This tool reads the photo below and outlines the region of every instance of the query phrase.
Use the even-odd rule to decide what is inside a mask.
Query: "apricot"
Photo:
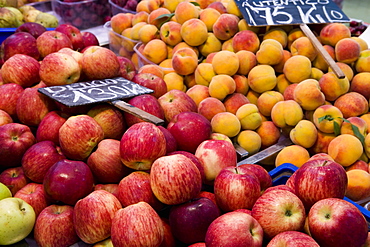
[[[319,37],[322,44],[326,45],[330,45],[334,47],[335,47],[336,43],[342,39],[351,37],[351,33],[349,29],[345,24],[341,23],[330,23],[323,27],[320,32]]]
[[[325,133],[319,130],[317,132],[317,138],[314,144],[311,148],[309,148],[310,153],[314,154],[325,153],[327,154],[328,148],[329,143],[337,136],[333,133]]]
[[[370,72],[370,49],[366,50],[364,50],[360,52],[359,58],[355,62],[354,66],[356,71],[359,72]]]
[[[272,90],[276,85],[277,81],[275,72],[272,66],[271,65],[267,65],[261,64],[262,65],[257,65],[251,69],[248,75],[248,83],[250,88],[254,91],[258,93],[263,93],[263,92]]]
[[[198,65],[198,59],[197,55],[194,51],[193,49],[186,47],[179,49],[173,54],[172,61],[172,67],[176,73],[180,74],[181,75],[187,75],[193,73],[196,69]]]
[[[142,26],[138,32],[138,40],[143,43],[145,44],[154,39],[156,39],[160,38],[159,30],[158,29],[155,25],[149,24],[144,24],[146,25]]]
[[[363,39],[359,37],[353,36],[350,38],[352,39],[359,43],[361,50],[361,51],[366,50],[369,48],[367,42]]]
[[[212,132],[220,133],[225,135],[231,138],[231,137],[235,137],[241,130],[241,125],[239,120],[236,115],[229,112],[221,112],[214,115],[214,116],[211,120]]]
[[[279,74],[277,77],[277,83],[274,89],[279,92],[279,93],[284,94],[284,92],[287,88],[288,86],[294,84],[292,83],[288,80],[284,74]],[[292,97],[291,99],[293,99]]]
[[[251,69],[257,65],[257,60],[256,55],[252,52],[245,50],[241,50],[235,53],[238,57],[239,61],[239,67],[237,71],[237,74],[242,75],[247,75],[250,71]]]
[[[303,147],[299,145],[295,145],[288,146],[283,148],[277,155],[275,161],[275,166],[277,167],[285,163],[290,163],[298,167],[301,167],[310,157],[310,155],[306,148]]]
[[[264,39],[260,45],[259,49],[256,53],[256,58],[259,64],[277,65],[283,58],[284,57],[283,50],[283,46],[277,40],[273,39]]]
[[[173,47],[174,46],[183,41],[182,39],[181,32],[181,24],[177,22],[173,21],[162,23],[164,24],[159,27],[159,32],[158,30],[161,39],[167,44]]]
[[[215,9],[213,8],[205,8],[200,11],[199,19],[201,20],[205,23],[209,32],[212,32],[214,23],[215,23],[218,18],[220,17],[221,13]]]
[[[350,64],[354,62],[359,58],[361,50],[361,48],[358,42],[350,38],[346,38],[339,40],[335,46],[335,53],[336,61],[341,62],[348,64]]]
[[[271,115],[271,111],[273,107],[277,102],[285,100],[284,99],[284,97],[280,92],[276,91],[267,91],[265,92],[264,92],[258,97],[257,102],[257,106],[261,114],[267,117],[270,117]]]
[[[336,62],[336,64],[343,72],[349,81],[350,82],[352,83],[353,75],[354,77],[354,72],[351,66],[348,64],[340,62]],[[328,72],[333,72],[332,68],[330,67],[328,67]]]
[[[218,113],[222,112],[226,112],[226,109],[224,105],[220,100],[213,97],[207,97],[200,102],[198,106],[198,113],[202,115],[210,121],[212,120],[213,116],[214,116]]]
[[[165,42],[160,39],[155,39],[148,42],[148,43],[144,45],[142,52],[143,56],[145,56],[147,59],[156,64],[158,64],[167,58],[167,47]]]
[[[226,109],[226,111],[236,114],[237,111],[242,105],[250,103],[248,99],[245,95],[240,93],[235,92],[231,94],[227,95],[223,101],[223,103]]]
[[[358,134],[362,135],[363,139],[365,137],[368,131],[368,126],[367,122],[363,119],[359,117],[350,117],[343,121],[343,122],[340,128],[340,133],[343,134],[349,134],[359,137],[357,136]],[[354,129],[355,129],[359,130],[355,132]]]
[[[163,79],[164,75],[164,71],[163,70],[159,65],[153,64],[148,64],[144,65],[138,69],[138,73],[150,73],[155,75]]]
[[[361,73],[357,73],[353,78],[351,82],[350,89],[350,91],[356,92],[361,94],[362,95],[368,100],[370,99],[370,72],[359,72]]]
[[[324,74],[324,72],[317,68],[313,67],[312,66],[311,73],[311,79],[315,79],[315,80],[319,81]]]
[[[369,110],[369,103],[367,99],[361,94],[356,92],[349,92],[341,96],[334,102],[334,106],[338,108],[342,113],[344,118],[354,117],[359,116],[368,112]]]
[[[311,121],[302,119],[304,120],[299,121],[295,127],[290,131],[290,138],[294,144],[296,144],[301,146],[305,148],[309,148],[313,146],[317,139],[317,130],[315,125]]]
[[[303,111],[301,107],[296,101],[292,100],[286,100],[284,101],[280,101],[276,103],[273,107],[271,111],[271,118],[275,125],[281,128],[288,127],[288,126],[293,127],[300,121],[303,119]]]
[[[310,59],[305,56],[301,55],[296,55],[287,59],[285,63],[283,68],[283,72],[289,81],[294,83],[298,83],[306,79],[309,79],[311,74],[311,63]]]
[[[366,162],[362,160],[358,160],[349,166],[345,167],[345,170],[348,171],[358,169],[366,171],[368,174],[369,172],[369,164]]]
[[[328,70],[328,68],[330,68],[328,64],[324,58],[319,52],[316,57],[312,62],[313,67],[315,67],[325,72],[329,71]],[[334,61],[335,59],[335,51],[334,47],[333,47],[329,45],[323,45],[324,50],[328,51],[327,52]]]
[[[249,130],[243,130],[236,136],[236,140],[237,144],[248,152],[249,155],[252,155],[256,153],[261,150],[262,139],[255,131]]]
[[[364,145],[365,153],[368,158],[370,158],[370,134],[368,133],[365,138]]]
[[[334,160],[336,162],[340,164],[345,167],[350,165],[352,164],[360,158],[363,152],[363,147],[361,141],[356,137],[352,135],[348,134],[341,134],[333,139],[329,144],[328,147],[328,153]]]
[[[223,100],[226,96],[235,92],[236,86],[234,79],[230,76],[225,74],[219,74],[221,75],[217,75],[213,76],[210,82],[209,87],[209,92],[210,96],[214,97],[220,100]]]
[[[287,42],[287,47],[289,48],[293,42],[297,39],[301,37],[305,37],[305,34],[303,32],[300,28],[295,28],[291,29],[288,33]]]
[[[210,33],[209,31],[208,36],[205,42],[199,46],[198,45],[198,49],[201,55],[202,55],[205,57],[207,57],[210,53],[217,52],[221,50],[222,50],[222,44],[220,40],[211,32]]]
[[[312,118],[314,123],[318,130],[319,130],[325,133],[334,133],[335,127],[336,126],[340,128],[341,125],[343,121],[343,115],[340,109],[335,106],[331,105],[323,105],[318,107],[314,110]]]
[[[366,123],[368,127],[368,129],[367,133],[370,133],[370,113],[367,113],[360,116],[360,118],[364,120]]]
[[[184,77],[176,72],[171,72],[166,74],[165,74],[163,78],[167,86],[167,91],[169,91],[173,89],[182,90],[180,91],[186,92],[186,87],[184,84]]]
[[[254,130],[258,128],[261,125],[262,121],[261,115],[259,113],[257,106],[251,103],[247,103],[239,107],[235,114],[239,120],[240,121],[242,130]]]
[[[370,176],[369,172],[363,171],[365,170],[356,169],[354,170],[347,171],[348,184],[345,196],[354,201],[359,201],[367,198],[370,197]]]
[[[162,26],[161,25],[165,23],[163,19],[159,18],[159,17],[163,15],[168,15],[172,13],[167,9],[163,7],[160,7],[150,12],[148,17],[147,22],[149,24],[155,25],[158,29]]]
[[[212,31],[216,37],[220,40],[224,41],[229,39],[231,38],[239,31],[238,26],[239,19],[236,15],[228,13],[225,13],[221,14],[213,25]]]
[[[321,77],[319,81],[319,85],[321,89],[325,96],[325,99],[329,101],[334,101],[339,97],[344,94],[348,92],[350,87],[350,83],[347,77],[340,79],[333,73],[335,72],[327,72]]]
[[[238,71],[239,67],[239,60],[238,56],[234,52],[226,50],[223,50],[218,52],[213,56],[212,63],[213,68],[216,74],[223,74],[227,75],[232,76]]]
[[[186,1],[181,1],[183,2],[179,2],[176,7],[174,12],[174,16],[177,22],[181,24],[182,24],[191,19],[198,19],[200,14],[200,8],[196,6],[190,2]]]
[[[111,17],[111,27],[114,32],[118,34],[121,34],[123,31],[124,30],[130,27],[132,27],[132,23],[131,21],[133,17],[133,15],[129,13],[119,13]]]
[[[273,67],[277,73],[283,73],[283,69],[286,61],[292,56],[291,52],[287,50],[283,50],[283,56],[279,63],[278,63],[274,65],[273,66]]]
[[[232,76],[236,84],[236,88],[235,92],[238,93],[242,93],[240,94],[246,95],[249,89],[249,86],[247,77],[244,75],[236,74]]]
[[[273,27],[275,28],[271,28],[267,31],[265,33],[263,36],[263,40],[269,39],[273,39],[277,41],[281,44],[283,48],[287,47],[288,41],[288,36],[287,32],[283,29],[279,27]]]
[[[232,46],[234,51],[237,52],[241,50],[244,50],[256,53],[259,48],[260,44],[260,41],[256,33],[250,30],[242,30],[244,31],[240,31],[235,34],[232,40]]]
[[[198,46],[202,44],[207,40],[208,36],[208,31],[206,26],[205,23],[198,19],[189,19],[182,24],[181,29],[181,34],[182,38],[188,45],[193,46]]]
[[[207,63],[206,62],[198,64],[198,65],[194,72],[195,78],[195,82],[197,85],[201,85],[208,86],[211,80],[216,74],[211,63]]]
[[[313,79],[306,79],[299,83],[295,88],[293,92],[293,96],[295,101],[305,110],[314,110],[325,103],[325,96],[322,92],[320,88],[319,83],[317,80]]]
[[[290,51],[293,56],[298,55],[302,55],[307,57],[310,61],[314,61],[318,53],[317,49],[315,48],[309,38],[308,38],[304,36],[294,40],[290,47]]]
[[[267,121],[263,121],[261,124],[255,131],[260,135],[261,139],[261,149],[264,149],[268,147],[277,143],[278,142],[281,135],[280,128],[277,127],[272,121],[268,120]]]

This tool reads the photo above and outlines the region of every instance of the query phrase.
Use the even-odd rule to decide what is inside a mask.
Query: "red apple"
[[[229,212],[220,216],[213,221],[210,225],[208,229],[206,234],[205,239],[206,246],[241,246],[258,247],[262,246],[263,240],[263,230],[261,226],[258,221],[248,214],[243,212]]]
[[[13,123],[14,122],[11,116],[5,111],[0,109],[0,126],[3,125],[10,123]]]
[[[0,85],[0,96],[1,94],[0,101],[0,109],[4,110],[5,111],[11,116],[13,120],[17,120],[16,107],[17,100],[23,91],[23,87],[18,84],[14,83],[9,83],[7,84]]]
[[[37,39],[31,34],[27,32],[19,32],[12,34],[5,39],[2,44],[3,48],[3,58],[4,62],[14,55],[17,54],[23,54],[28,55],[38,60],[41,58],[40,53],[37,46]]]
[[[204,241],[207,230],[209,226],[220,214],[218,207],[209,199],[204,197],[200,197],[181,204],[175,205],[170,209],[169,218],[169,223],[171,227],[172,232],[176,239],[186,244],[192,244],[198,242]]]
[[[140,85],[153,90],[154,92],[150,94],[157,98],[161,97],[163,95],[167,92],[167,85],[163,79],[163,78],[153,74],[144,72],[138,72],[132,79],[132,81]]]
[[[117,195],[118,197],[118,184],[116,183],[114,184],[97,184],[94,186],[94,190],[105,190],[111,193],[118,198]]]
[[[24,154],[22,158],[22,167],[25,174],[30,180],[36,183],[42,183],[45,175],[51,166],[55,164],[56,162],[66,158],[61,151],[59,146],[54,143],[50,141],[42,141],[36,143],[29,148]]]
[[[145,111],[159,118],[164,120],[164,113],[162,108],[157,98],[149,94],[145,94],[143,95],[139,95],[132,98],[128,100],[128,103],[133,106],[140,109]],[[131,126],[136,123],[145,121],[130,113],[126,112],[123,112],[126,122],[127,126]]]
[[[158,246],[162,243],[164,236],[164,231],[162,221],[158,214],[148,203],[144,202],[138,202],[138,203],[130,205],[117,211],[112,221],[111,235],[111,239],[114,246]]]
[[[101,126],[97,123],[95,119],[87,115],[76,115],[68,118],[64,124],[60,127],[59,132],[59,140],[61,149],[65,156],[71,159],[78,160],[82,160],[86,159],[97,145],[104,137],[104,132]]]
[[[316,202],[322,199],[327,198],[344,198],[347,187],[348,180],[346,172],[343,166],[333,161],[325,159],[314,159],[316,160],[309,161],[303,164],[295,173],[294,186],[295,190],[295,194],[301,199],[305,206],[307,210]]]
[[[79,161],[63,159],[63,160],[57,162],[51,167],[49,169],[44,178],[43,185],[47,196],[55,201],[61,202],[65,204],[71,205],[75,205],[78,200],[88,195],[93,189],[94,179],[91,171],[87,164],[82,161]]]
[[[150,175],[151,187],[155,196],[164,204],[173,205],[183,203],[196,197],[201,190],[202,184],[200,171],[191,160],[185,156],[180,154],[162,156],[154,161],[150,171]]]
[[[70,24],[64,23],[59,25],[55,28],[55,31],[58,31],[63,33],[68,36],[69,39],[71,40],[73,49],[77,51],[82,50],[84,47],[84,42],[83,37],[80,30],[76,27]]]
[[[17,101],[16,108],[17,116],[20,122],[29,126],[38,126],[47,113],[56,109],[56,105],[54,100],[45,95],[38,92],[38,88],[34,87],[30,88],[26,88],[19,97]]]
[[[121,160],[126,166],[135,170],[149,170],[156,159],[166,154],[166,140],[164,135],[160,129],[155,125],[151,123],[147,122],[141,122],[135,124],[128,128],[126,132],[123,135],[120,142],[120,150]]]
[[[30,33],[33,37],[37,39],[37,37],[41,35],[44,32],[48,30],[45,27],[39,23],[33,22],[26,22],[20,25],[20,26],[16,28],[15,33],[21,32],[25,32]]]
[[[73,207],[68,205],[50,205],[43,210],[39,215],[36,220],[34,228],[34,232],[33,236],[38,246],[70,246],[76,243],[80,240],[75,231],[73,220]]]
[[[164,206],[155,196],[151,188],[150,181],[150,177],[149,173],[142,171],[135,171],[125,177],[119,182],[118,187],[118,194],[117,196],[121,203],[123,207],[143,201],[148,203],[153,209],[157,211],[161,210]]]
[[[120,183],[121,179],[128,175],[132,171],[121,162],[120,151],[120,141],[113,139],[104,139],[100,141],[96,149],[91,153],[87,159],[87,164],[90,168],[95,178],[98,183]]]
[[[47,199],[43,186],[43,184],[30,182],[32,183],[27,184],[19,190],[17,192],[14,196],[15,197],[22,199],[26,202],[31,205],[35,212],[36,216],[36,217],[40,214],[43,209],[47,207],[50,203]]]
[[[165,118],[168,123],[171,121],[174,116],[182,112],[197,112],[197,106],[193,99],[184,92],[179,90],[173,89],[158,98],[158,100],[164,112]]]
[[[86,114],[94,118],[103,129],[104,133],[104,138],[109,139],[113,139],[120,140],[122,136],[126,129],[126,124],[123,113],[115,107],[111,105],[105,104],[100,104],[91,108]]]
[[[40,65],[39,61],[32,57],[28,55],[22,54],[15,54],[5,61],[1,68],[1,75],[2,79],[5,84],[10,83],[14,83],[18,84],[24,88],[32,86],[35,84],[40,82],[39,69],[40,71]]]
[[[293,193],[295,193],[295,192],[292,188],[285,184],[279,184],[281,185],[272,186],[268,188],[264,191],[262,192],[265,193],[266,193],[272,190],[287,190]]]
[[[36,139],[38,142],[45,141],[52,141],[54,144],[59,146],[59,130],[61,126],[65,123],[69,116],[69,115],[66,114],[60,111],[49,111],[51,112],[47,113],[41,121],[37,128],[36,133]]]
[[[202,180],[202,184],[205,180],[205,177],[204,168],[199,159],[192,153],[185,151],[177,150],[179,151],[175,151],[168,153],[167,154],[167,155],[180,154],[181,154],[187,157],[192,160],[195,165],[196,165],[200,172]]]
[[[171,228],[169,224],[168,218],[162,217],[161,218],[162,222],[164,231],[164,237],[162,242],[160,246],[158,247],[176,247],[176,240],[173,235]]]
[[[42,81],[48,86],[57,86],[71,84],[79,81],[81,73],[81,69],[80,65],[76,59],[70,55],[62,52],[54,52],[45,56],[40,65],[39,74]]]
[[[25,176],[25,175],[21,166],[17,166],[19,167],[14,167],[8,168],[4,170],[0,173],[0,182],[7,186],[10,190],[11,191],[13,196],[22,188],[31,181]]]
[[[195,155],[200,161],[203,166],[204,171],[205,175],[205,184],[213,185],[214,180],[221,170],[223,168],[229,166],[236,166],[237,160],[237,155],[234,146],[229,141],[223,140],[205,140],[198,146],[196,150]]]
[[[82,199],[78,200],[74,207],[73,217],[73,221],[75,228],[77,234],[82,241],[86,243],[91,244],[98,242],[110,237],[111,230],[112,224],[112,220],[116,212],[122,207],[118,199],[112,194],[104,190],[95,190]]]
[[[286,190],[274,190],[267,193],[262,194],[255,203],[252,208],[252,216],[259,222],[262,227],[264,231],[264,237],[267,239],[271,239],[279,233],[286,231],[302,231],[305,223],[306,214],[304,206],[302,202],[295,194],[290,192]]]
[[[91,32],[87,31],[82,31],[81,33],[83,38],[84,48],[91,46],[99,46],[99,41],[95,34]]]
[[[118,60],[120,64],[120,71],[119,76],[120,76],[128,80],[132,81],[132,80],[137,73],[137,71],[135,65],[132,60],[126,57],[121,56],[117,56]]]
[[[56,52],[65,47],[73,48],[72,43],[68,36],[63,33],[59,32],[55,30],[48,30],[44,32],[36,39],[37,48],[39,51],[42,58],[46,57],[49,54]]]
[[[312,237],[305,233],[297,231],[286,231],[278,234],[268,242],[267,247],[295,247],[299,246],[312,247],[320,247],[318,244]]]
[[[211,122],[202,115],[195,112],[181,112],[173,117],[169,123],[168,122],[167,128],[176,140],[177,144],[179,150],[186,151],[194,154],[196,150],[200,143],[201,143],[209,138],[212,132]]]
[[[310,234],[317,242],[321,246],[326,246],[330,247],[339,246],[362,246],[366,241],[368,234],[368,226],[365,218],[359,209],[353,204],[345,200],[337,198],[327,198],[317,201],[310,209],[307,218],[307,222]]]
[[[18,123],[11,123],[0,126],[0,158],[1,162],[0,165],[0,169],[4,169],[9,167],[13,167],[20,166],[22,157],[29,147],[36,143],[36,139],[30,128],[26,125]]]
[[[242,208],[251,209],[256,201],[259,197],[261,193],[260,183],[258,177],[254,173],[247,169],[242,167],[231,166],[227,166],[222,169],[216,177],[214,181],[214,192],[217,204],[224,212],[227,212]]]
[[[82,71],[86,77],[90,80],[95,80],[111,78],[119,76],[120,65],[117,56],[114,52],[107,48],[99,46],[91,46],[83,51],[82,64]]]
[[[270,175],[267,170],[263,167],[257,164],[243,164],[238,167],[244,167],[246,168],[255,174],[259,180],[262,193],[264,191],[273,185],[272,177]]]

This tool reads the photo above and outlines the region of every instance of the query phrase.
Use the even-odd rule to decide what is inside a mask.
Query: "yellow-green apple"
[[[239,18],[236,16],[232,14],[226,13],[222,13],[217,19],[214,23],[212,29],[212,31],[216,37],[220,40],[224,41],[229,39],[235,35],[239,30],[238,26]]]
[[[132,169],[137,170],[149,170],[156,159],[166,154],[166,141],[165,137],[163,133],[157,126],[152,123],[146,122],[141,122],[133,125],[129,127],[122,137],[120,141],[120,152],[121,160],[123,164]]]
[[[44,117],[39,124],[36,131],[36,138],[37,142],[46,141],[52,141],[54,144],[59,146],[59,131],[60,127],[64,124],[70,115],[64,113],[60,111],[56,110],[57,111],[51,111],[44,116]]]
[[[18,33],[14,33],[9,36],[4,40],[2,45],[3,49],[3,53],[2,57],[4,61],[8,60],[11,57],[16,54],[25,54],[30,56],[38,60],[41,58],[40,53],[37,46],[37,39],[29,33],[25,32],[20,32]]]
[[[117,197],[118,195],[118,185],[117,183],[111,184],[98,184],[100,183],[96,184],[95,183],[94,190],[105,190],[111,193],[115,196]]]
[[[180,154],[181,154],[187,157],[192,160],[194,164],[195,164],[200,172],[202,180],[202,184],[205,180],[205,176],[204,169],[199,159],[192,153],[186,151],[178,150],[173,152],[167,153],[167,155]]]
[[[14,83],[10,83],[6,84],[0,85],[0,93],[2,96],[0,99],[0,109],[4,110],[5,111],[11,116],[13,120],[16,120],[17,116],[16,111],[16,104],[17,100],[22,92],[24,91],[23,87],[18,84]]]
[[[163,126],[158,126],[158,127],[163,133],[165,137],[166,141],[166,154],[173,152],[177,150],[177,142],[173,135],[172,134],[168,129]]]
[[[103,190],[95,190],[82,199],[78,200],[74,207],[73,216],[73,223],[77,234],[82,241],[89,244],[93,244],[97,242],[101,241],[109,237],[111,232],[112,220],[118,210],[122,208],[122,206],[118,199],[112,194],[107,191]]]
[[[232,246],[241,246],[246,245],[251,247],[255,247],[262,246],[263,240],[263,230],[261,226],[256,219],[247,213],[243,212],[233,212],[235,211],[223,214],[214,220],[210,225],[208,229],[206,234],[205,239],[206,246],[219,246],[223,245]]]
[[[31,205],[30,205],[20,198],[11,197],[0,200],[0,225],[4,227],[0,227],[0,245],[10,245],[18,242],[26,238],[30,234],[33,229],[36,219],[35,211],[33,209]]]
[[[87,159],[87,164],[90,168],[94,176],[96,182],[105,184],[110,183],[118,183],[121,179],[129,174],[132,171],[121,162],[120,153],[120,141],[113,139],[102,139],[97,146]]]
[[[123,134],[126,129],[126,125],[124,117],[122,112],[115,107],[111,105],[107,104],[100,104],[92,107],[86,114],[90,116],[96,120],[99,125],[103,128],[104,134],[104,139],[114,139],[119,140]]]
[[[181,112],[173,117],[169,123],[168,122],[167,128],[176,140],[178,149],[186,152],[194,153],[197,148],[199,144],[208,139],[209,139],[212,129],[210,121],[200,114],[195,112]]]
[[[44,189],[48,199],[49,197],[52,201],[59,202],[70,205],[75,205],[78,200],[88,195],[93,190],[94,178],[92,173],[90,169],[85,162],[73,160],[63,159],[63,160],[56,162],[48,171],[45,175],[43,183]]]
[[[135,96],[128,100],[128,104],[129,104],[140,109],[145,111],[159,118],[164,120],[164,113],[162,108],[158,101],[158,100],[155,96],[148,94],[145,94],[141,95]],[[132,114],[127,112],[123,112],[124,117],[127,125],[129,127],[136,123],[145,121],[140,118]]]
[[[61,205],[53,204],[48,206],[42,211],[37,218],[35,223],[33,236],[36,242],[40,246],[68,246],[72,245],[76,243],[80,240],[76,233],[73,222],[73,207],[69,205]]]
[[[25,22],[15,29],[17,30],[13,31],[16,33],[21,32],[25,32],[30,33],[33,37],[37,38],[39,36],[48,29],[39,23],[33,22]]]
[[[96,35],[94,33],[87,31],[83,31],[81,32],[83,39],[84,48],[91,46],[98,46],[100,44],[98,39]]]
[[[199,170],[192,160],[181,154],[174,154],[160,157],[153,162],[150,173],[150,185],[155,196],[163,203],[169,205],[173,205],[183,203],[196,197],[201,190],[202,184],[202,179]]]
[[[228,141],[224,140],[205,140],[198,146],[195,152],[195,155],[200,161],[203,166],[205,175],[205,184],[213,185],[214,180],[221,170],[223,168],[229,166],[236,166],[237,161],[237,157],[235,149],[232,143]]]
[[[172,232],[175,238],[183,243],[187,244],[191,244],[204,241],[207,230],[209,226],[216,218],[220,216],[219,210],[217,206],[213,201],[208,198],[204,197],[198,197],[184,203],[172,206],[169,213],[169,223]]]
[[[8,197],[12,197],[12,194],[9,188],[4,184],[0,182],[0,200]]]
[[[42,61],[40,65],[39,74],[42,81],[48,86],[57,86],[71,84],[79,81],[81,73],[81,69],[80,65],[75,58],[70,55],[60,52],[54,52],[45,56]]]
[[[78,160],[82,160],[86,159],[97,145],[104,137],[104,132],[102,127],[98,123],[95,119],[87,115],[82,114],[69,117],[64,124],[60,127],[59,132],[59,141],[61,149],[64,155],[68,158]]]
[[[14,167],[8,168],[4,170],[0,173],[0,182],[7,186],[10,190],[12,194],[13,195],[14,195],[22,188],[31,181],[25,176],[25,175],[21,166],[16,166],[18,167]]]
[[[1,109],[0,110],[0,126],[8,123],[12,123],[14,122],[11,116],[5,111]]]
[[[1,76],[4,84],[11,83],[15,83],[20,85],[24,88],[32,86],[35,84],[40,82],[39,69],[40,71],[40,65],[39,61],[32,57],[28,55],[22,54],[16,54],[11,57],[5,61],[1,68]]]
[[[25,175],[32,181],[36,183],[42,183],[45,175],[49,168],[56,163],[56,162],[66,158],[61,151],[60,147],[51,141],[45,140],[47,141],[41,141],[34,144],[26,150],[22,158],[22,162],[21,164]]]
[[[43,32],[36,40],[37,49],[39,50],[41,58],[43,58],[47,55],[51,53],[57,52],[61,49],[65,47],[73,48],[72,43],[72,42],[67,35],[61,32],[53,30],[48,30],[44,32]]]
[[[83,55],[81,63],[82,63],[82,71],[86,77],[90,80],[96,80],[116,77],[119,75],[120,65],[116,54],[108,48],[99,46],[90,46],[83,51]]]
[[[285,190],[273,190],[266,193],[263,193],[256,201],[252,208],[252,216],[259,222],[262,227],[264,231],[264,238],[270,239],[282,232],[291,230],[298,231],[302,231],[304,226],[306,215],[304,204],[302,202],[295,194],[289,191]]]
[[[267,189],[273,185],[273,183],[272,178],[268,172],[264,167],[257,164],[242,164],[237,167],[243,167],[243,169],[245,168],[249,170],[259,179],[261,191],[262,193]]]
[[[27,184],[18,191],[14,196],[14,197],[22,199],[30,205],[31,205],[35,212],[36,218],[40,214],[43,209],[47,207],[50,203],[47,198],[42,183],[34,183],[32,182]]]
[[[318,243],[309,235],[306,233],[298,231],[286,231],[278,234],[269,241],[267,245],[269,247],[289,247],[302,246],[319,247]]]
[[[118,185],[117,198],[121,203],[123,207],[138,203],[138,202],[143,201],[149,204],[152,208],[158,212],[164,207],[164,204],[157,199],[152,191],[151,186],[150,174],[144,171],[134,171],[125,177],[121,179]]]
[[[116,212],[112,221],[111,234],[111,239],[114,246],[160,246],[163,240],[164,236],[164,231],[162,221],[158,214],[148,203],[144,202],[138,202],[138,203],[130,205],[124,208],[120,209]]]
[[[158,100],[164,112],[165,118],[165,120],[169,123],[173,117],[181,112],[197,112],[197,106],[193,99],[183,91],[175,89],[172,89],[160,97],[159,96]]]
[[[154,92],[149,95],[151,95],[157,98],[161,97],[163,95],[167,92],[167,85],[164,80],[160,77],[151,73],[141,72],[142,73],[137,73],[132,79],[132,81],[140,85],[153,90]]]
[[[31,126],[38,126],[47,113],[56,109],[55,101],[47,96],[42,94],[38,92],[38,88],[34,87],[30,88],[24,88],[24,90],[17,100],[16,108],[17,116],[20,122],[26,125]]]
[[[317,201],[311,208],[307,216],[307,222],[310,235],[313,237],[320,246],[362,246],[366,241],[368,234],[368,226],[365,217],[355,205],[348,201],[337,198],[327,198]],[[351,236],[347,235],[348,231],[351,231]],[[329,239],[328,236],[332,236]]]
[[[69,39],[71,40],[73,49],[77,51],[79,51],[83,49],[84,47],[84,43],[82,35],[80,29],[70,24],[65,23],[58,25],[55,29],[55,30],[63,33],[68,36]]]
[[[0,157],[1,163],[0,168],[15,167],[21,165],[21,160],[24,154],[29,147],[36,143],[36,139],[30,128],[26,125],[18,123],[10,123],[0,126],[0,146],[2,147],[0,150]]]
[[[135,76],[137,72],[134,62],[130,59],[126,57],[122,56],[117,56],[118,60],[120,64],[120,68],[119,75],[120,76],[128,80],[132,80],[134,76]]]
[[[247,168],[231,166],[227,166],[222,169],[216,177],[214,181],[214,192],[217,204],[223,212],[228,212],[243,208],[251,209],[259,197],[261,193],[261,189],[259,180],[257,176]]]
[[[325,159],[316,159],[314,160],[308,161],[301,166],[295,173],[294,184],[295,194],[300,198],[307,209],[309,209],[316,202],[322,199],[329,198],[344,198],[347,187],[348,180],[346,172],[342,165],[333,161]]]
[[[161,26],[159,31],[160,37],[165,43],[171,46],[175,46],[176,45],[182,41],[181,30],[181,24],[175,21],[170,21],[166,22],[162,25]]]

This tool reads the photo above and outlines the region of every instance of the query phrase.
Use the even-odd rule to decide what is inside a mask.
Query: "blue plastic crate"
[[[288,179],[298,168],[298,167],[290,163],[285,163],[275,168],[269,172],[270,176],[272,177],[273,183],[274,186],[278,185],[285,184]],[[352,200],[346,197],[343,199],[351,203],[357,207],[362,213],[365,217],[369,227],[370,227],[370,211],[366,209]]]

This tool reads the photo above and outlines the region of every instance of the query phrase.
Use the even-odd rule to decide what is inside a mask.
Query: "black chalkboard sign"
[[[329,23],[336,22],[349,22],[350,20],[338,6],[331,0],[234,0],[247,23],[252,26],[269,26],[278,25],[301,24]]]
[[[94,80],[92,81],[75,83],[67,85],[46,87],[37,89],[39,92],[63,104],[70,107],[90,104],[102,102],[108,102],[131,97],[143,94],[148,94],[154,92],[154,91],[121,77],[113,78],[101,80]]]

